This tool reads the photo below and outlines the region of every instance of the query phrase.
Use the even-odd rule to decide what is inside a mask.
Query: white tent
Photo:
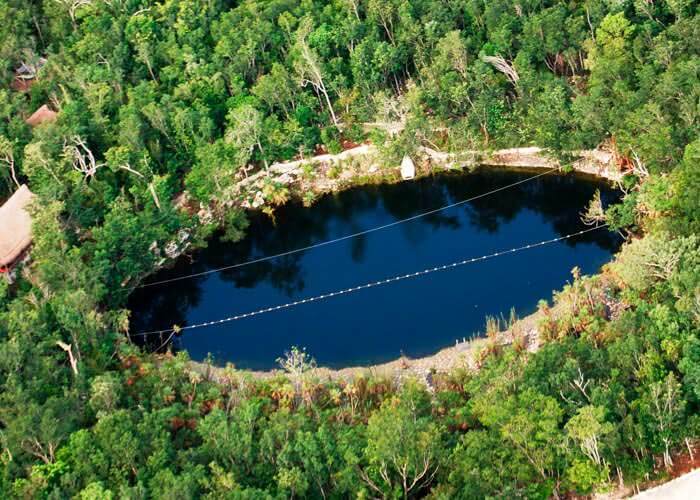
[[[401,175],[403,179],[414,179],[416,170],[414,163],[408,155],[405,155],[401,163]]]

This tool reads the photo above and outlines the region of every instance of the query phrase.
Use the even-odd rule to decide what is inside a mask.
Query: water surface
[[[304,347],[323,365],[335,367],[384,362],[405,354],[412,357],[428,355],[482,331],[486,315],[507,315],[512,306],[520,316],[533,312],[539,299],[548,298],[568,280],[575,265],[585,273],[595,273],[619,246],[619,239],[603,229],[576,238],[433,274],[207,328],[185,331],[176,341],[176,347],[187,350],[198,361],[210,355],[220,364],[230,361],[240,368],[265,369],[275,367],[275,360],[293,345]],[[606,204],[617,195],[604,184],[573,175],[548,175],[464,205],[377,232],[297,254],[218,273],[139,290],[131,296],[132,332],[210,321],[409,272],[561,236],[586,228],[579,217],[596,190],[601,189]],[[488,169],[466,174],[446,174],[398,184],[362,187],[323,197],[311,209],[292,203],[276,211],[275,223],[262,214],[253,216],[247,239],[234,244],[212,239],[208,248],[153,276],[152,281],[203,271],[282,252],[371,228],[471,197],[534,175],[530,173]]]

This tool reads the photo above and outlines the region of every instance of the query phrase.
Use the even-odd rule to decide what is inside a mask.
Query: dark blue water
[[[176,341],[176,348],[186,349],[196,361],[212,355],[216,363],[232,362],[240,368],[265,369],[276,366],[275,360],[293,345],[304,347],[323,365],[335,367],[383,362],[405,354],[412,357],[428,355],[461,339],[482,332],[486,315],[507,314],[512,306],[520,316],[533,312],[539,299],[548,299],[570,279],[573,266],[579,266],[584,273],[595,273],[619,246],[619,239],[604,229],[569,240],[413,279],[217,326],[184,332]],[[287,257],[206,276],[140,290],[131,296],[132,332],[210,321],[400,274],[552,238],[584,229],[579,215],[598,188],[607,203],[617,196],[605,184],[574,176],[549,175],[474,202],[378,232]],[[477,195],[534,175],[530,173],[492,170],[440,176],[392,185],[361,187],[321,198],[311,209],[294,203],[277,210],[275,224],[265,215],[254,216],[246,239],[235,244],[215,240],[203,251],[154,276],[154,281],[237,263],[353,233]]]

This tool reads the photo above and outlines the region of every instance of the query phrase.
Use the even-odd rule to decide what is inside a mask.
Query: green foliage
[[[224,234],[221,239],[225,241],[237,242],[244,238],[246,230],[249,224],[246,214],[241,210],[234,209],[227,212],[224,217]]]
[[[190,0],[93,2],[0,0],[0,200],[25,181],[39,197],[34,210],[32,259],[12,287],[0,279],[0,496],[30,498],[211,498],[350,497],[533,498],[592,493],[623,479],[635,485],[672,462],[688,440],[698,439],[700,400],[700,249],[700,146],[698,1],[549,3],[404,1]],[[312,370],[287,363],[287,376],[256,381],[230,369],[216,383],[191,371],[185,355],[157,357],[128,344],[127,291],[167,260],[166,248],[177,253],[222,227],[225,239],[241,240],[249,224],[240,207],[245,179],[277,161],[309,156],[320,146],[340,152],[344,140],[369,141],[378,145],[387,166],[425,146],[453,152],[536,144],[559,154],[607,143],[634,172],[621,180],[625,198],[604,213],[609,225],[630,239],[600,280],[578,278],[557,297],[558,318],[546,307],[539,352],[500,348],[483,357],[480,371],[451,374],[430,393],[410,380],[399,386],[376,376],[334,383],[315,379]],[[294,193],[268,178],[261,187],[267,211]],[[24,120],[46,102],[59,113],[56,122],[30,128]],[[26,93],[9,86],[22,62],[38,72]],[[501,57],[506,66],[493,65],[487,55]]]
[[[442,451],[440,430],[430,417],[430,405],[425,392],[417,387],[409,386],[400,393],[399,397],[386,400],[378,411],[371,416],[367,425],[367,435],[368,445],[364,452],[368,465],[360,475],[373,491],[384,496],[406,496],[427,486],[432,480],[440,465]]]
[[[607,471],[601,469],[590,462],[579,459],[575,459],[572,465],[566,470],[566,479],[571,485],[572,489],[582,494],[589,494],[593,492],[596,486],[603,484],[606,482],[608,476]]]
[[[630,232],[632,232],[638,229],[637,224],[638,217],[637,213],[638,193],[634,192],[624,196],[622,202],[611,206],[605,212],[605,217],[607,222],[612,230]]]

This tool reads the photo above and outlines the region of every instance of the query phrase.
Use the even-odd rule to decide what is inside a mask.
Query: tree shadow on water
[[[407,218],[495,190],[532,176],[532,172],[500,171],[496,169],[478,169],[472,173],[440,175],[421,179],[408,183],[354,188],[338,194],[323,196],[310,209],[294,202],[279,208],[275,213],[275,221],[262,213],[252,214],[247,237],[236,243],[225,242],[216,237],[211,240],[207,248],[179,261],[172,268],[156,273],[151,282],[217,269],[273,255],[281,254]],[[507,189],[448,210],[434,213],[420,218],[421,223],[408,222],[401,225],[405,241],[412,243],[423,241],[430,236],[426,231],[443,228],[459,231],[466,222],[479,230],[494,234],[525,210],[530,210],[552,226],[558,237],[588,228],[579,219],[597,189],[601,190],[603,202],[609,204],[619,198],[619,194],[605,184],[576,176],[552,174]],[[200,306],[208,280],[217,279],[239,288],[251,289],[265,282],[289,297],[300,296],[306,287],[303,259],[307,252],[299,252],[202,276],[137,290],[130,297],[128,307],[132,310],[131,331],[167,328],[174,324],[185,326],[189,311]],[[565,241],[569,246],[590,242],[610,252],[621,244],[618,236],[601,229]],[[352,262],[362,263],[370,253],[370,245],[379,243],[365,235],[345,241]]]

